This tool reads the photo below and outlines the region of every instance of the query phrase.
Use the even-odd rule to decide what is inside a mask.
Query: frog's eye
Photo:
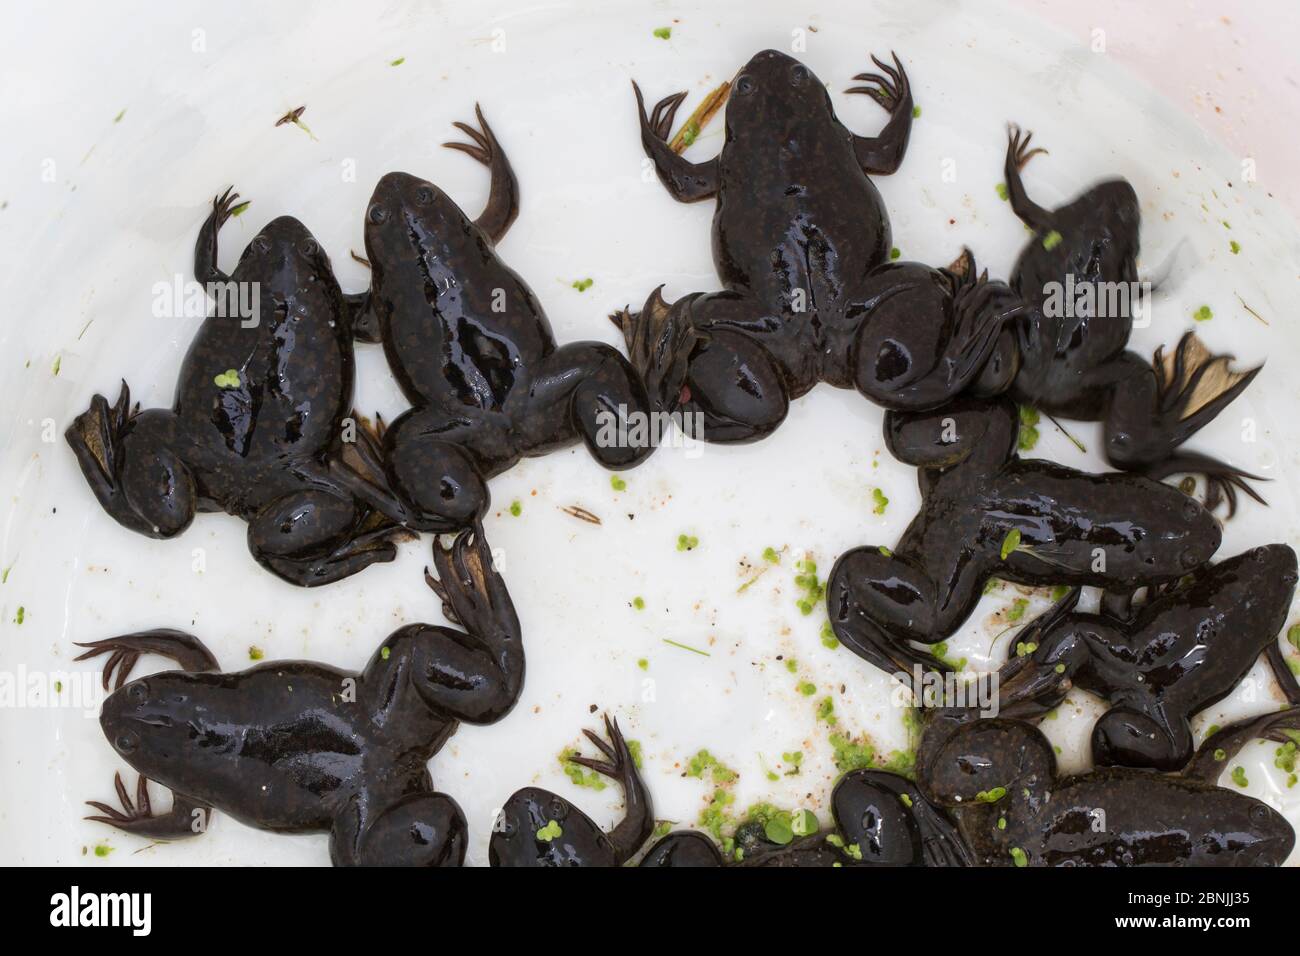
[[[377,224],[383,223],[387,217],[387,210],[379,204],[373,204],[368,211],[368,218],[370,222]]]
[[[148,688],[144,681],[137,681],[128,686],[126,692],[127,696],[133,701],[137,703],[144,702],[148,696]]]
[[[1262,826],[1268,822],[1270,818],[1270,814],[1268,808],[1262,804],[1255,804],[1248,810],[1251,821],[1256,825]]]
[[[319,244],[312,238],[308,238],[301,243],[300,248],[302,255],[309,258],[316,256],[319,251]]]
[[[259,235],[253,239],[251,244],[254,251],[260,254],[265,254],[271,249],[271,243],[269,238],[263,235]]]
[[[549,813],[549,818],[558,821],[563,820],[567,815],[568,804],[560,798],[555,798],[550,802]]]
[[[754,80],[747,74],[743,74],[736,80],[735,87],[736,92],[742,94],[749,94],[753,92],[755,88]]]
[[[807,68],[801,64],[797,64],[792,67],[790,75],[792,85],[798,86],[805,82],[809,76]]]
[[[434,191],[431,186],[422,186],[416,191],[415,196],[417,203],[424,205],[430,204],[434,198]]]
[[[140,741],[139,735],[133,731],[126,731],[118,735],[114,742],[115,749],[121,754],[126,755],[134,752],[139,747]]]

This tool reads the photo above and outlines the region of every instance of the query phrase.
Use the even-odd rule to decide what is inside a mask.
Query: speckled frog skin
[[[911,643],[934,644],[951,634],[973,611],[990,576],[1028,585],[1086,585],[1121,591],[1174,581],[1210,560],[1221,542],[1222,529],[1207,509],[1175,488],[1132,473],[1088,474],[1044,460],[1018,458],[1019,413],[1011,402],[964,397],[935,412],[886,414],[885,441],[896,458],[917,466],[922,508],[893,548],[872,545],[852,549],[838,558],[827,583],[828,610],[835,636],[855,653],[888,672],[909,672],[914,664],[945,671],[948,667]]]
[[[382,341],[387,361],[412,408],[375,436],[361,462],[335,468],[335,476],[384,515],[412,530],[444,532],[471,525],[485,514],[491,500],[485,480],[510,468],[523,456],[539,456],[582,440],[598,462],[611,469],[631,468],[653,452],[658,426],[640,436],[633,426],[622,441],[610,423],[650,418],[645,386],[626,359],[614,347],[594,341],[557,345],[543,307],[525,281],[494,251],[517,214],[519,189],[507,158],[480,111],[478,128],[456,124],[474,143],[450,143],[492,169],[491,194],[485,211],[472,222],[448,195],[433,184],[407,173],[391,172],[379,180],[366,212],[365,244],[373,275],[367,305],[358,324],[361,336]]]
[[[1122,178],[1102,182],[1056,210],[1045,209],[1029,198],[1020,174],[1026,164],[1040,149],[1030,149],[1030,135],[1011,127],[1005,165],[1007,195],[1013,211],[1035,235],[1025,245],[1013,269],[1011,284],[1026,308],[1006,330],[975,388],[985,394],[1009,387],[1016,401],[1063,417],[1103,422],[1104,452],[1113,466],[1159,478],[1182,472],[1204,473],[1208,483],[1205,502],[1212,509],[1226,496],[1229,515],[1235,510],[1238,489],[1263,502],[1245,479],[1254,477],[1205,455],[1181,449],[1183,443],[1212,420],[1246,389],[1260,369],[1230,371],[1231,355],[1212,355],[1192,332],[1187,332],[1171,355],[1158,349],[1151,364],[1127,349],[1137,297],[1113,293],[1138,288],[1140,205],[1133,187]],[[1065,310],[1061,289],[1096,290],[1091,306],[1080,297]]]
[[[354,370],[350,325],[354,307],[341,292],[325,252],[298,220],[282,216],[267,224],[247,246],[231,276],[217,267],[217,234],[239,197],[229,192],[215,200],[196,244],[195,271],[199,281],[258,290],[256,324],[244,316],[214,314],[203,321],[182,363],[172,409],[133,408],[125,382],[115,406],[99,394],[65,433],[88,483],[105,510],[124,527],[156,539],[181,535],[199,511],[224,511],[248,521],[248,549],[262,566],[293,585],[312,586],[339,580],[375,562],[393,560],[396,529],[329,477],[328,459],[335,455],[351,404]]]
[[[438,576],[427,581],[442,599],[446,617],[466,630],[410,623],[391,634],[359,674],[308,661],[270,661],[237,673],[221,673],[214,657],[196,638],[178,631],[148,631],[92,643],[80,659],[107,655],[105,687],[116,673],[116,689],[103,705],[100,724],[118,754],[140,774],[136,798],[132,802],[119,774],[116,783],[121,808],[92,801],[99,814],[90,818],[139,835],[169,840],[203,833],[213,807],[253,827],[283,832],[330,832],[330,855],[336,865],[460,866],[466,847],[466,822],[454,799],[434,790],[427,764],[462,722],[491,723],[508,714],[518,697],[525,673],[519,621],[481,533],[463,532],[448,550],[435,543],[433,555]],[[126,681],[142,653],[171,657],[181,668]],[[167,814],[152,814],[145,778],[159,782],[173,792],[173,807]]]
[[[890,221],[871,176],[897,171],[906,149],[914,109],[908,79],[898,59],[856,79],[866,84],[848,92],[870,94],[891,116],[879,136],[865,139],[848,131],[836,117],[825,87],[802,62],[768,49],[755,55],[736,76],[726,110],[725,141],[718,158],[694,164],[671,151],[666,140],[684,93],[667,97],[647,116],[641,105],[641,143],[671,195],[683,203],[717,197],[713,226],[713,258],[724,292],[687,296],[669,307],[655,291],[640,313],[625,312],[613,317],[624,333],[635,365],[649,378],[681,384],[652,394],[672,408],[701,415],[705,441],[748,442],[767,436],[785,418],[789,401],[821,382],[858,390],[887,407],[924,408],[936,406],[971,384],[989,358],[1002,326],[1019,310],[1008,286],[978,277],[969,253],[942,271],[917,263],[891,262]],[[668,366],[687,360],[686,376],[665,374]]]

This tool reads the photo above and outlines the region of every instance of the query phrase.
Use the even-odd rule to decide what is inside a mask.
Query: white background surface
[[[1025,232],[996,194],[1009,119],[1031,127],[1052,153],[1029,166],[1030,192],[1053,206],[1104,175],[1128,176],[1144,202],[1143,271],[1149,274],[1185,241],[1176,275],[1134,348],[1175,342],[1201,303],[1216,314],[1197,328],[1212,348],[1271,363],[1249,393],[1192,443],[1272,478],[1269,510],[1250,504],[1226,529],[1223,556],[1266,541],[1300,542],[1290,483],[1297,461],[1295,147],[1294,22],[1279,22],[1286,4],[1158,4],[1098,6],[1108,52],[1092,53],[1089,17],[1058,3],[822,2],[680,3],[404,4],[49,5],[10,13],[0,37],[0,255],[5,312],[0,319],[0,566],[13,568],[0,590],[0,673],[70,671],[74,643],[156,625],[191,629],[230,670],[246,667],[251,643],[273,658],[307,657],[358,668],[396,625],[440,616],[421,579],[429,541],[405,546],[398,560],[318,591],[295,590],[258,569],[244,547],[245,525],[224,515],[201,516],[182,538],[155,543],[121,530],[95,504],[60,433],[96,390],[114,395],[123,376],[144,406],[168,405],[192,324],[151,317],[152,285],[190,274],[193,241],[211,195],[233,182],[253,206],[221,232],[226,266],[263,223],[282,212],[301,217],[331,253],[345,289],[362,288],[361,213],[379,175],[398,168],[433,179],[474,212],[486,197],[487,175],[467,158],[436,148],[480,100],[523,181],[522,215],[498,251],[534,285],[561,340],[616,337],[604,314],[666,281],[668,297],[717,286],[708,248],[712,204],[679,206],[643,174],[629,79],[638,78],[650,99],[690,88],[686,109],[762,47],[789,48],[793,30],[816,26],[801,57],[830,88],[841,119],[868,135],[885,119],[870,99],[839,94],[872,53],[899,50],[922,110],[902,172],[879,182],[904,256],[943,264],[968,243],[993,275],[1006,275]],[[525,626],[530,671],[522,700],[509,718],[490,728],[463,727],[431,765],[436,784],[461,802],[473,834],[469,862],[484,863],[492,811],[516,788],[535,782],[561,791],[606,824],[618,817],[619,793],[571,788],[555,756],[607,707],[642,744],[659,817],[692,823],[712,788],[680,771],[701,746],[741,773],[735,808],[763,799],[824,812],[835,771],[815,701],[833,694],[841,730],[869,734],[885,752],[905,739],[884,678],[848,652],[820,646],[824,610],[805,618],[795,608],[793,553],[807,549],[825,576],[838,553],[857,544],[893,544],[918,505],[913,474],[882,452],[879,411],[851,393],[821,388],[797,404],[776,436],[754,447],[661,451],[613,493],[607,475],[580,449],[525,463],[492,483],[497,514],[486,525]],[[275,837],[217,817],[205,838],[161,847],[81,820],[85,798],[107,799],[119,761],[90,715],[67,706],[0,708],[0,862],[313,864],[326,862],[326,836]],[[1262,743],[1242,756],[1251,789],[1300,823],[1300,803]],[[988,596],[950,648],[981,667],[1013,589]],[[1092,710],[1082,698],[1044,726],[1069,770],[1082,769]],[[357,407],[392,414],[403,406],[377,349],[361,347]],[[1277,706],[1268,675],[1262,669],[1197,726]],[[1082,467],[1101,468],[1047,425],[1036,453]],[[735,592],[764,547],[788,548],[784,563],[740,595]],[[763,770],[791,749],[805,752],[804,773],[770,783]],[[301,104],[315,139],[275,118]],[[599,529],[560,512],[573,503],[604,517]],[[691,150],[704,159],[721,143],[716,123]],[[891,498],[883,517],[871,513],[874,486]],[[1259,182],[1242,182],[1244,156],[1256,157]],[[678,533],[698,535],[696,552],[676,552]],[[1070,430],[1094,449],[1096,428],[1076,423]],[[710,650],[707,658],[664,645],[665,638]],[[193,549],[204,549],[206,570],[192,572]],[[1241,441],[1247,419],[1256,422],[1258,441]],[[796,692],[800,679],[818,684],[814,698]],[[792,675],[776,656],[798,658]]]

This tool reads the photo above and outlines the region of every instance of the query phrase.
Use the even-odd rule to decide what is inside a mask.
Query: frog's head
[[[240,271],[261,282],[286,283],[287,292],[300,287],[300,279],[330,271],[330,262],[321,245],[303,223],[291,216],[281,216],[271,221],[249,242],[239,261]]]
[[[582,839],[593,825],[588,818],[565,799],[543,788],[529,787],[517,791],[511,796],[495,818],[489,846],[490,865],[494,867],[522,867],[546,865],[563,866],[582,864]]]
[[[409,263],[439,257],[457,241],[462,242],[473,226],[458,205],[434,184],[404,172],[390,172],[380,179],[373,192],[366,212],[365,241],[372,268],[398,263]]]
[[[1148,533],[1131,537],[1129,549],[1108,548],[1109,573],[1131,580],[1170,580],[1179,578],[1204,565],[1216,552],[1222,540],[1222,527],[1212,513],[1199,502],[1171,486],[1158,484],[1136,505],[1134,526],[1146,527]]]
[[[776,124],[800,124],[833,116],[830,98],[824,85],[809,68],[789,55],[770,49],[756,54],[737,74],[733,82],[726,110],[726,130],[728,138],[748,133],[770,137],[783,132]]]
[[[1244,633],[1276,635],[1284,624],[1296,588],[1298,577],[1296,552],[1289,546],[1281,543],[1256,547],[1198,572],[1189,590],[1189,600],[1199,605],[1230,609],[1232,626]]]
[[[138,772],[165,785],[175,780],[181,769],[188,775],[202,771],[197,765],[212,759],[226,750],[230,740],[216,728],[206,726],[203,701],[206,697],[202,681],[219,675],[195,674],[174,671],[155,674],[129,682],[108,697],[101,708],[100,724],[105,736],[119,754]]]
[[[1281,866],[1291,854],[1295,844],[1295,831],[1283,815],[1258,799],[1228,789],[1220,788],[1206,794],[1205,820],[1213,820],[1212,832],[1206,835],[1206,842],[1212,842],[1231,851],[1231,861],[1233,866]]]

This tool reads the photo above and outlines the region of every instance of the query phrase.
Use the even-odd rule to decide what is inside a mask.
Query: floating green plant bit
[[[230,215],[233,217],[239,217],[248,209],[251,204],[251,200],[245,200],[230,209]]]
[[[764,561],[774,564],[779,563],[780,559],[780,553],[771,547],[766,547],[762,553],[762,557]]]
[[[640,658],[637,663],[637,666],[644,671],[648,670],[649,664],[648,659],[644,658]]]
[[[1231,779],[1238,787],[1245,788],[1249,786],[1248,781],[1243,767],[1239,765],[1231,771]]]
[[[699,545],[699,539],[695,536],[683,534],[679,534],[677,541],[677,551],[690,551],[694,549]]]
[[[1013,529],[1007,533],[1003,540],[1000,550],[1000,554],[1001,560],[1005,561],[1010,555],[1020,547],[1022,535],[1019,529]]]
[[[1017,657],[1024,657],[1033,654],[1038,648],[1038,644],[1034,642],[1017,642],[1015,646],[1015,652]]]
[[[783,846],[792,842],[795,834],[789,814],[775,814],[764,823],[764,833],[767,839],[773,843]]]
[[[897,247],[892,247],[890,253],[890,260],[898,260],[901,256],[901,250]]]
[[[1288,642],[1294,647],[1300,650],[1300,623],[1292,625],[1287,631],[1286,634]]]
[[[263,649],[255,645],[253,645],[248,648],[248,655],[250,660],[257,661],[264,659],[264,653]]]
[[[1018,438],[1018,447],[1020,451],[1032,450],[1038,442],[1040,434],[1036,426],[1040,423],[1040,414],[1038,410],[1030,406],[1020,405],[1019,410],[1019,418],[1020,424]]]
[[[837,649],[841,646],[839,640],[835,637],[831,623],[828,621],[822,624],[820,635],[821,643],[827,648],[833,650]]]
[[[986,791],[979,791],[976,795],[975,799],[979,802],[988,803],[994,803],[1006,796],[1007,792],[1006,787],[998,786]]]
[[[559,823],[555,820],[551,818],[546,825],[536,831],[536,837],[538,841],[548,843],[562,836],[563,831]]]
[[[887,547],[883,546],[879,546],[877,550],[880,555],[886,557],[893,557],[893,551]]]
[[[1239,254],[1241,250],[1240,244],[1235,240],[1230,240],[1229,244],[1231,253],[1235,255]]]
[[[838,721],[834,713],[834,703],[833,698],[827,696],[819,702],[817,710],[817,718],[825,722],[831,726],[835,726]]]
[[[390,659],[391,652],[389,646],[383,646],[380,651],[381,659],[386,661]]]
[[[610,475],[610,483],[613,490],[620,492],[625,491],[627,487],[626,481],[617,475]]]
[[[819,828],[818,820],[812,812],[806,809],[801,809],[794,812],[791,817],[791,828],[794,835],[799,836],[808,836],[816,833]]]
[[[405,61],[405,57],[403,56],[390,61],[390,66],[394,67],[402,65]]]
[[[17,609],[15,619],[15,624],[22,625],[25,619],[25,607],[20,605]]]
[[[216,375],[213,380],[214,384],[220,388],[238,388],[241,384],[241,380],[238,371],[232,368]]]
[[[522,503],[517,499],[511,502],[509,509],[509,513],[513,516],[517,517],[521,515],[522,511]]]
[[[127,111],[125,107],[113,118],[113,123],[116,124],[120,123],[124,117]]]
[[[815,561],[810,558],[804,558],[795,563],[796,576],[794,580],[795,584],[804,594],[795,602],[802,615],[809,616],[825,595],[824,585],[817,576],[817,566]]]
[[[61,355],[57,355],[52,365],[52,375],[56,377],[59,373],[61,368]]]
[[[802,681],[797,686],[799,693],[805,696],[811,696],[816,693],[817,688],[814,683],[807,681]]]
[[[633,607],[637,610],[642,610],[646,607],[644,599],[640,596],[635,596],[632,602]]]
[[[918,105],[914,105],[912,112],[912,116],[914,119],[919,118],[922,114],[922,108]]]
[[[785,776],[791,776],[798,775],[800,771],[803,757],[802,751],[796,751],[794,752],[782,752],[782,759],[783,763],[790,765],[792,769],[786,771]]]
[[[872,498],[874,503],[873,512],[878,515],[883,515],[888,507],[889,500],[879,488],[872,489]]]
[[[1007,186],[1004,182],[995,183],[995,190],[997,194],[1002,201],[1009,201],[1009,194]]]
[[[965,670],[968,661],[964,657],[957,660],[950,659],[947,655],[948,651],[948,646],[947,642],[939,642],[931,647],[930,652],[935,659],[957,671]]]
[[[660,27],[653,30],[653,35],[657,38],[664,40],[670,39],[672,31],[670,27]]]
[[[838,770],[846,773],[853,770],[870,768],[873,764],[875,753],[873,744],[865,738],[860,742],[856,742],[841,734],[832,734],[829,739],[833,749],[833,760]]]
[[[593,280],[590,278],[586,278],[582,279],[576,280],[572,283],[572,288],[573,288],[580,292],[584,292],[593,285]]]
[[[792,673],[796,672],[798,666],[796,658],[790,658],[785,661],[786,669]]]
[[[707,772],[715,785],[723,785],[731,783],[738,779],[738,774],[723,764],[706,749],[701,749],[689,761],[685,772],[688,777],[703,778]]]
[[[911,796],[904,792],[899,794],[900,799],[903,804],[909,808],[913,806],[913,801]]]
[[[1023,617],[1028,606],[1028,600],[1025,598],[1016,598],[1013,602],[1007,613],[1006,618],[1007,622],[1017,622]]]
[[[1226,750],[1220,748],[1216,748],[1213,753],[1214,760],[1220,762],[1226,760],[1227,755]]]
[[[1213,317],[1213,313],[1211,309],[1208,305],[1201,305],[1192,315],[1194,320],[1199,322],[1210,321]]]
[[[94,848],[94,856],[101,858],[106,858],[116,849],[106,843],[99,843]]]
[[[709,657],[712,655],[708,652],[664,637],[663,641],[664,643],[702,656]]]
[[[638,770],[643,767],[643,754],[641,744],[639,740],[631,739],[627,739],[626,742],[629,752],[632,757],[634,765]]]
[[[578,750],[571,748],[565,748],[558,756],[564,772],[574,785],[591,789],[598,792],[606,789],[606,784],[601,775],[594,771],[589,771],[581,765],[573,762],[573,758],[579,755]]]
[[[1064,598],[1071,590],[1070,586],[1066,585],[1058,585],[1053,588],[1051,592],[1051,600],[1054,602],[1058,602]]]
[[[1009,852],[1013,860],[1016,867],[1021,868],[1028,866],[1027,856],[1024,850],[1018,847],[1012,847]]]
[[[1042,240],[1042,245],[1045,250],[1050,251],[1057,247],[1063,240],[1062,234],[1056,230],[1051,230],[1046,234]]]

